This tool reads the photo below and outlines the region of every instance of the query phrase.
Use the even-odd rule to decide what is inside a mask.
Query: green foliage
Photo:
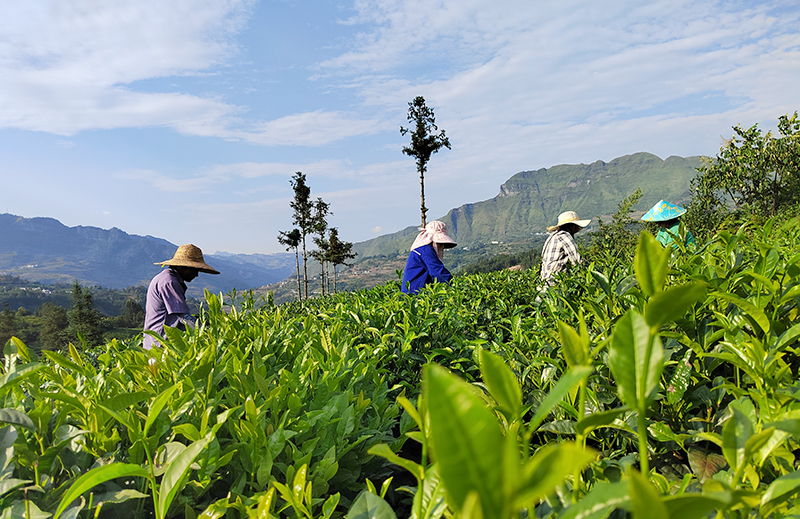
[[[800,197],[800,121],[796,112],[791,117],[787,114],[779,117],[778,126],[779,137],[769,131],[764,135],[757,124],[745,129],[739,125],[733,127],[735,135],[723,144],[715,159],[699,168],[700,175],[692,181],[694,199],[685,218],[691,227],[697,229],[703,235],[719,228],[727,212],[726,202],[731,201],[736,208],[763,220],[779,213],[783,207],[796,205]]]
[[[596,261],[609,260],[613,261],[622,260],[631,261],[636,246],[640,222],[633,220],[630,216],[632,209],[642,198],[642,190],[640,188],[624,198],[619,204],[617,210],[612,216],[611,224],[604,223],[602,219],[598,218],[598,229],[590,232],[591,244],[584,250],[584,255],[588,261]]]
[[[198,326],[185,332],[169,329],[161,347],[145,352],[138,341],[112,341],[89,351],[44,352],[41,359],[16,337],[5,343],[0,378],[0,510],[11,516],[50,514],[73,517],[124,511],[134,517],[278,518],[401,517],[605,517],[616,515],[679,517],[787,517],[800,504],[797,450],[800,435],[797,375],[800,306],[800,221],[773,221],[719,234],[695,250],[676,253],[642,233],[633,260],[598,263],[564,277],[560,285],[542,293],[537,272],[500,272],[456,278],[450,285],[431,285],[414,297],[401,296],[397,281],[366,291],[256,308],[251,295],[239,300],[208,294]]]
[[[75,281],[72,294],[73,301],[72,308],[67,311],[67,318],[68,322],[67,335],[71,341],[85,343],[89,346],[97,346],[102,342],[103,338],[100,326],[102,317],[99,312],[94,306],[91,293],[88,289],[83,289],[79,283]]]

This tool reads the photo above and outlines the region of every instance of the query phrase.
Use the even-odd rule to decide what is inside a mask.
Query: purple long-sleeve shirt
[[[190,309],[186,302],[185,294],[187,287],[179,274],[170,268],[166,268],[153,278],[148,288],[146,302],[146,311],[144,327],[145,331],[151,330],[162,336],[164,335],[164,326],[176,327],[181,329],[185,329],[180,317],[190,313]],[[156,344],[156,339],[145,334],[143,348],[149,349]]]

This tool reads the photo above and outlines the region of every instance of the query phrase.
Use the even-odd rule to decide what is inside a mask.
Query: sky
[[[496,0],[28,0],[0,4],[0,212],[28,217],[52,217],[69,226],[117,227],[130,234],[158,236],[176,244],[195,243],[205,252],[268,253],[284,251],[275,236],[292,228],[290,177],[297,171],[305,173],[313,195],[330,203],[329,225],[338,227],[341,239],[357,242],[419,224],[419,179],[413,158],[402,154],[408,102],[422,95],[453,146],[432,156],[425,179],[428,220],[444,216],[451,208],[497,196],[501,184],[517,172],[564,164],[592,163],[646,150],[661,157],[715,155],[736,124],[774,130],[779,116],[800,110],[800,4],[795,0],[758,1]]]

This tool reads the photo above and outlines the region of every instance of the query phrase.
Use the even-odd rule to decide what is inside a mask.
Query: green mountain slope
[[[591,164],[559,165],[534,171],[523,171],[513,176],[500,187],[500,193],[492,199],[465,205],[452,210],[440,219],[446,223],[460,247],[477,247],[496,241],[506,242],[530,240],[538,233],[545,233],[547,225],[553,225],[561,212],[574,209],[582,219],[613,214],[622,199],[641,187],[643,195],[638,208],[643,212],[662,198],[677,203],[687,202],[690,198],[689,187],[701,164],[701,157],[669,157],[665,161],[652,154],[643,152],[617,158],[609,162],[597,161]],[[353,245],[360,259],[375,256],[393,256],[406,253],[417,231],[414,225],[398,232]]]

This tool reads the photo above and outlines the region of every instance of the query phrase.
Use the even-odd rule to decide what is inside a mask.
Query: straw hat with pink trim
[[[209,265],[205,261],[201,249],[192,244],[186,244],[179,247],[172,258],[155,264],[165,266],[181,266],[195,268],[202,272],[210,274],[219,274],[221,273]]]
[[[584,229],[591,221],[591,219],[583,220],[579,219],[576,212],[572,211],[567,211],[561,213],[558,218],[558,221],[556,225],[547,227],[547,230],[552,232],[558,229],[563,225],[570,223],[574,224]]]

